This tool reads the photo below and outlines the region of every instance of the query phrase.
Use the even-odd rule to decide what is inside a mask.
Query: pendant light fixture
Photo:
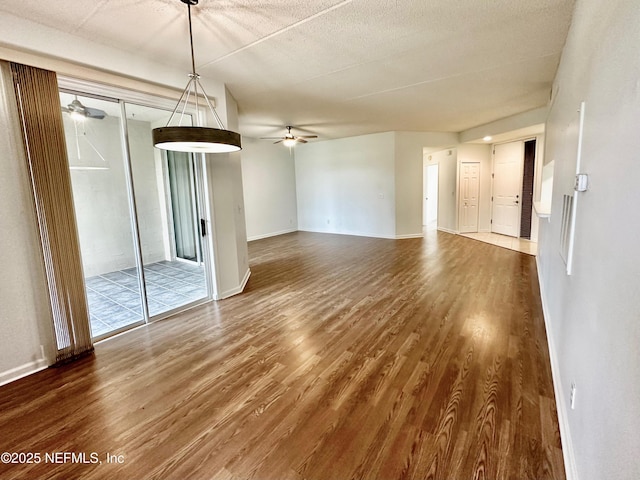
[[[188,6],[189,33],[191,52],[191,64],[192,68],[187,85],[184,90],[165,127],[155,128],[152,132],[154,146],[161,149],[184,152],[209,153],[227,153],[241,150],[241,134],[225,129],[220,118],[206,94],[200,81],[200,77],[195,70],[195,65],[191,13],[191,5],[198,5],[198,0],[179,0]],[[206,103],[220,128],[215,128],[199,126],[181,126],[190,97],[194,95],[196,110],[197,112],[199,107],[199,92],[203,96]],[[180,109],[180,119],[177,126],[170,126],[171,122]]]

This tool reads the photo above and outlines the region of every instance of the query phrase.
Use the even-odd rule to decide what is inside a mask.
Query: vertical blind
[[[93,351],[88,310],[85,292],[80,250],[77,232],[70,177],[56,74],[53,72],[15,63],[11,63],[25,150],[31,181],[52,310],[57,347],[57,363],[65,362]]]

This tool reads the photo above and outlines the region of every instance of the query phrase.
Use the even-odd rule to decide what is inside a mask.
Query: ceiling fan
[[[291,133],[292,126],[286,126],[287,132],[284,137],[260,137],[263,139],[278,140],[273,143],[276,144],[281,143],[288,147],[293,147],[297,143],[307,143],[306,139],[313,138],[318,138],[318,135],[306,135],[296,136]]]
[[[69,104],[65,108],[65,106],[62,107],[62,111],[70,114],[71,117],[75,119],[93,118],[98,119],[104,119],[107,115],[105,111],[95,108],[87,107],[80,102],[77,97]]]

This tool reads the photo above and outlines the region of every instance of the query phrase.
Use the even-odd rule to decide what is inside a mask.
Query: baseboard
[[[423,233],[408,234],[400,235],[381,235],[365,233],[357,232],[340,232],[332,231],[310,230],[301,229],[298,231],[313,233],[322,233],[353,236],[372,238],[376,238],[396,240],[415,238],[425,238]]]
[[[39,359],[0,373],[0,386],[7,384],[42,370],[48,368],[48,362],[44,359]]]
[[[250,269],[247,269],[244,278],[239,286],[221,293],[217,296],[216,300],[221,300],[239,294],[243,292],[250,277],[251,273]]]
[[[298,230],[302,232],[315,233],[319,233],[337,235],[355,236],[360,237],[373,238],[390,239],[394,240],[398,238],[394,235],[383,235],[366,233],[358,232],[344,232],[320,230],[300,229]],[[421,233],[420,237],[424,236]]]
[[[579,480],[571,436],[569,422],[569,413],[563,392],[565,391],[561,380],[560,370],[553,338],[549,324],[550,318],[546,296],[540,264],[539,257],[536,257],[536,265],[545,326],[554,388],[562,448],[566,477],[567,480]]]
[[[419,238],[423,238],[424,236],[423,232],[418,234],[412,234],[400,235],[396,235],[395,239],[402,239]]]
[[[297,228],[293,228],[295,229],[291,229],[275,232],[265,234],[249,237],[248,236],[247,241],[253,241],[271,237],[282,235],[295,232],[297,231]]]
[[[456,235],[459,233],[456,231],[452,230],[442,227],[437,227],[437,230],[443,232],[452,234]]]

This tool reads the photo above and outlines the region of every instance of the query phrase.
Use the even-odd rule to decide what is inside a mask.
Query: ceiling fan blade
[[[85,107],[86,115],[88,118],[103,119],[107,116],[106,112],[97,108]]]
[[[303,135],[297,136],[292,134],[291,131],[293,127],[289,126],[285,126],[287,132],[284,137],[260,137],[260,139],[273,140],[278,140],[274,144],[280,143],[286,140],[288,144],[290,140],[298,143],[308,143],[303,139],[312,138],[318,138],[318,135]]]

